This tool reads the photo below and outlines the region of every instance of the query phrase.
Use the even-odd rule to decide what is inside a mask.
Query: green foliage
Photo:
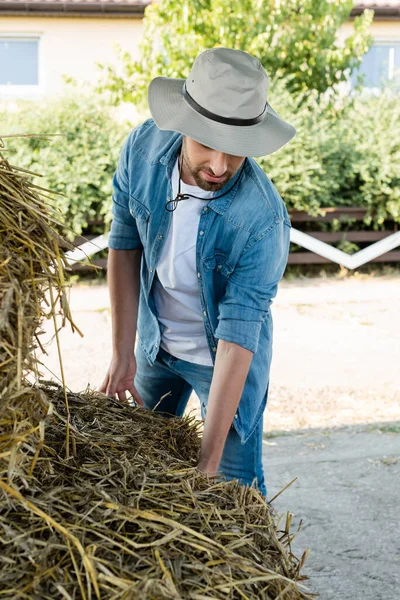
[[[354,254],[360,250],[360,247],[356,244],[347,240],[343,240],[338,243],[337,243],[336,247],[344,252],[345,252],[350,255]]]
[[[118,126],[111,114],[111,107],[107,106],[102,99],[74,95],[55,100],[20,103],[16,112],[0,112],[0,131],[3,135],[19,133],[28,134],[61,134],[56,137],[48,139],[28,138],[7,138],[7,148],[16,152],[7,152],[11,163],[43,175],[43,178],[34,180],[36,184],[63,194],[54,196],[52,202],[60,210],[65,226],[65,232],[70,237],[80,233],[91,220],[110,219],[112,180],[124,138],[129,130],[129,126]]]
[[[320,95],[328,90],[335,91],[338,84],[346,80],[349,72],[358,66],[371,41],[369,27],[373,17],[372,10],[353,20],[354,31],[341,46],[337,41],[337,32],[348,19],[353,5],[353,0],[304,0],[300,3],[296,0],[234,0],[159,0],[146,8],[140,61],[133,60],[129,53],[119,50],[120,68],[116,69],[110,65],[102,65],[103,84],[98,88],[110,91],[116,104],[122,101],[144,103],[147,95],[147,88],[151,79],[157,76],[180,78],[186,77],[195,57],[203,50],[217,46],[224,46],[247,51],[259,59],[267,71],[273,87],[274,82],[283,80],[287,90],[294,95],[305,94],[315,89]]]
[[[306,211],[311,215],[318,215],[325,206],[361,206],[368,209],[367,223],[379,228],[387,218],[400,223],[400,104],[397,96],[389,90],[377,97],[357,95],[352,101],[344,100],[341,107],[330,109],[327,100],[318,102],[312,97],[294,113],[295,101],[287,92],[280,92],[271,104],[279,112],[289,120],[290,111],[297,116],[292,121],[298,130],[295,138],[285,147],[276,153],[259,159],[261,166],[277,186],[288,207]]]
[[[353,20],[353,33],[342,43],[338,42],[338,31],[349,19],[353,0],[270,0],[160,0],[151,4],[146,10],[140,60],[134,61],[129,54],[120,50],[121,65],[119,70],[107,65],[102,66],[104,82],[100,89],[107,90],[116,104],[125,101],[145,105],[149,81],[156,76],[185,78],[195,57],[204,49],[222,45],[247,51],[259,58],[270,77],[269,101],[279,114],[297,128],[297,134],[290,144],[276,153],[259,160],[261,166],[276,184],[288,207],[303,210],[315,217],[328,206],[366,206],[369,211],[366,222],[380,228],[387,218],[400,222],[399,175],[399,135],[393,135],[400,122],[399,104],[390,91],[379,98],[369,97],[343,98],[339,89],[359,63],[373,40],[368,32],[374,14],[370,10]],[[333,229],[345,229],[353,225],[340,222],[329,226]]]
[[[317,100],[317,92],[299,107],[295,98],[280,83],[271,95],[271,104],[283,118],[291,120],[297,129],[297,134],[291,142],[274,154],[258,159],[263,169],[274,182],[288,207],[306,211],[311,215],[320,215],[324,208],[339,205],[368,207],[369,213],[366,223],[380,229],[387,219],[400,222],[400,104],[397,97],[388,92],[378,97],[357,97],[352,101],[344,100],[340,106],[330,107],[327,99]],[[0,133],[62,134],[49,140],[29,138],[7,139],[7,148],[15,150],[15,154],[8,151],[9,162],[44,175],[36,180],[36,184],[65,194],[54,198],[54,202],[61,212],[65,222],[65,229],[71,238],[87,228],[89,222],[96,220],[100,222],[96,228],[91,223],[91,232],[103,231],[102,219],[108,224],[111,217],[112,178],[124,140],[132,124],[115,121],[113,112],[103,98],[95,99],[79,96],[19,106],[19,112],[11,113],[0,112]],[[344,231],[362,225],[351,220],[345,222],[337,220],[328,227],[332,231]]]

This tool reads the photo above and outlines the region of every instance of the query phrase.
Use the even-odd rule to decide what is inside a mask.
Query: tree
[[[352,0],[227,0],[160,0],[146,7],[144,22],[144,34],[141,46],[141,58],[135,62],[128,52],[118,51],[121,61],[118,70],[110,65],[99,65],[103,75],[103,82],[99,86],[99,91],[108,90],[116,104],[125,101],[140,105],[145,102],[149,82],[156,76],[185,78],[195,57],[200,52],[208,48],[223,46],[244,50],[259,58],[272,82],[283,79],[286,90],[290,93],[305,98],[312,89],[320,95],[329,90],[335,92],[339,83],[346,80],[349,75],[360,63],[371,42],[369,27],[373,17],[373,11],[365,11],[363,15],[354,19],[354,31],[341,46],[337,40],[337,33],[343,23],[348,21],[353,4]]]

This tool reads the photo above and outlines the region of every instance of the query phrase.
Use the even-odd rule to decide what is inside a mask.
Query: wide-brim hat
[[[221,47],[217,47],[201,53],[196,59],[186,80],[163,77],[157,77],[151,81],[148,92],[149,109],[156,124],[161,130],[172,130],[187,136],[208,147],[234,156],[258,157],[273,153],[290,141],[296,133],[295,128],[279,116],[267,101],[268,77],[259,60],[245,52]]]

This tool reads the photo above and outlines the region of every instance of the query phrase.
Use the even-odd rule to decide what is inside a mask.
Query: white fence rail
[[[330,245],[294,228],[291,228],[291,241],[314,253],[330,260],[351,270],[355,269],[400,246],[400,231],[392,234],[381,240],[351,255],[348,254]],[[74,264],[103,250],[108,247],[108,234],[103,234],[90,241],[86,242],[74,250],[66,253],[67,260],[70,265]]]
[[[353,270],[363,265],[392,250],[400,245],[400,232],[396,232],[377,242],[351,255],[348,254],[299,230],[291,228],[291,241],[300,246],[349,269]]]

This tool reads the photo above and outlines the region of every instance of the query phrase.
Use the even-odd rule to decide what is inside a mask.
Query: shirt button
[[[217,350],[216,346],[215,348],[214,346],[212,349],[213,352],[216,352]]]
[[[199,279],[201,276],[201,275],[198,271],[197,276]]]
[[[238,418],[238,416],[236,413],[234,417],[237,421]]]
[[[204,235],[204,231],[200,231],[200,236],[203,236]]]
[[[158,348],[158,343],[156,343],[155,346],[155,348]]]
[[[218,265],[217,268],[218,270],[222,269],[222,265]]]
[[[208,207],[204,207],[203,210],[205,212],[209,211],[208,210]]]
[[[206,316],[207,316],[207,315],[206,311],[203,311],[203,315]]]
[[[163,236],[162,235],[158,235],[158,239],[161,240]]]
[[[153,270],[151,267],[149,270],[152,274]]]

